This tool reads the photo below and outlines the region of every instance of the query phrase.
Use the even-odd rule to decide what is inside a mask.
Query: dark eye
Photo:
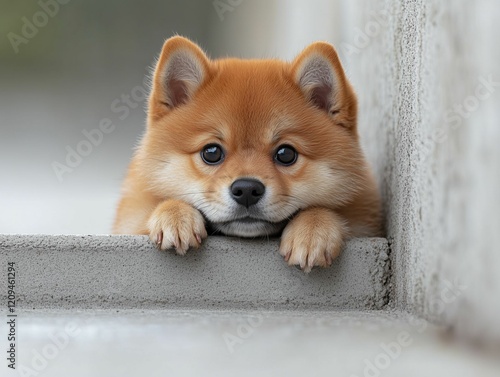
[[[296,162],[298,154],[294,148],[288,145],[281,145],[283,146],[279,146],[274,157],[275,160],[279,163],[286,166],[294,164]]]
[[[218,164],[219,163],[223,160],[224,156],[224,154],[221,146],[216,144],[209,144],[204,147],[201,152],[201,156],[204,162],[210,165]]]

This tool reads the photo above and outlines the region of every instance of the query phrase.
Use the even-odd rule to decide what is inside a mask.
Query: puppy
[[[114,233],[145,234],[162,250],[172,248],[179,254],[185,254],[190,247],[198,247],[207,236],[207,229],[230,236],[251,237],[281,235],[279,252],[290,265],[298,265],[307,272],[314,266],[328,267],[339,254],[344,240],[356,236],[380,236],[382,230],[379,194],[360,147],[357,131],[357,102],[355,94],[346,77],[336,52],[330,44],[319,42],[311,44],[290,63],[274,60],[209,59],[199,47],[185,38],[177,36],[166,40],[156,66],[148,106],[147,129],[134,155],[125,179],[113,229]]]

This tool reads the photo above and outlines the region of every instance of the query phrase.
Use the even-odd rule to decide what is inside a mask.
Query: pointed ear
[[[179,36],[175,36],[167,40],[164,45],[154,71],[153,84],[150,100],[150,112],[159,115],[177,107],[181,106],[191,100],[196,92],[206,80],[209,74],[210,66],[210,62],[206,55],[196,44],[185,38]]]
[[[346,78],[345,74],[337,54],[333,46],[324,42],[317,42],[308,46],[292,63],[292,77],[307,99],[316,107],[325,112],[340,124],[347,128],[354,128],[356,124],[357,101],[354,92]]]

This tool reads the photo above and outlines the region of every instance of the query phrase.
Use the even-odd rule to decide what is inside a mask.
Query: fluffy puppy
[[[231,236],[255,237],[281,234],[280,253],[290,265],[297,265],[309,272],[313,266],[329,266],[338,255],[346,238],[356,236],[377,236],[381,234],[381,215],[379,194],[360,147],[357,131],[357,102],[355,94],[345,75],[335,49],[329,44],[321,42],[311,44],[290,63],[277,60],[248,60],[232,59],[210,60],[199,47],[187,39],[177,36],[166,40],[156,66],[148,105],[147,128],[130,164],[114,224],[114,233],[145,234],[161,249],[174,248],[178,254],[184,254],[191,247],[198,247],[207,236],[207,229]]]

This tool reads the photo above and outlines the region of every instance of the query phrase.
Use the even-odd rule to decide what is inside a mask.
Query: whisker
[[[164,160],[152,157],[148,157],[147,159],[148,159],[161,162],[168,164],[171,162],[167,160]]]
[[[201,194],[214,193],[215,191],[211,190],[213,191],[207,191],[191,192],[175,195],[177,196],[194,195]]]

